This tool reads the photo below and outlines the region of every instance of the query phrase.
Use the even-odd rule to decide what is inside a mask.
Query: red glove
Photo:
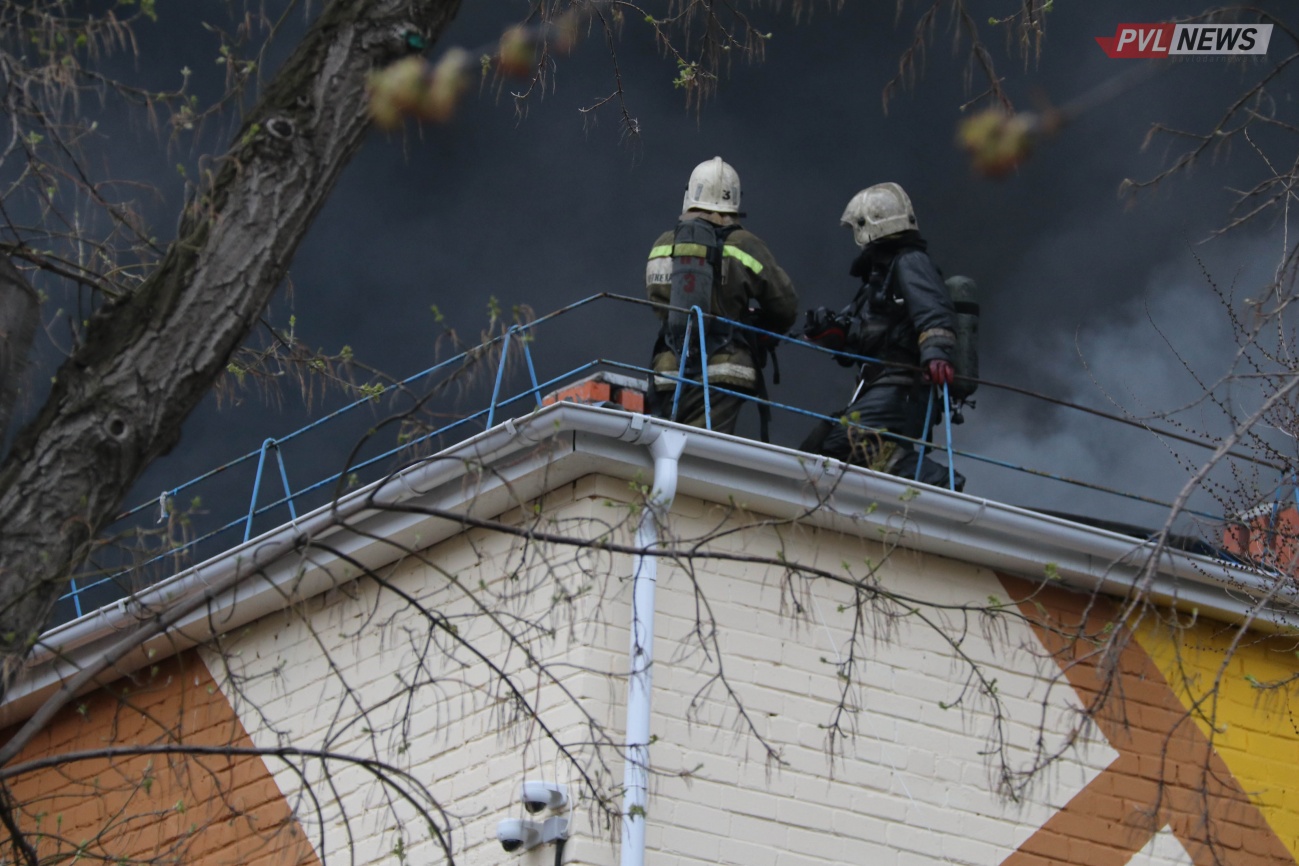
[[[836,324],[832,324],[816,332],[805,335],[805,339],[821,347],[834,351],[842,350],[846,345],[846,333],[844,329]]]
[[[835,314],[823,306],[806,312],[806,320],[802,335],[803,339],[832,351],[841,351],[847,344],[847,321],[843,316]]]
[[[939,359],[933,359],[926,364],[925,378],[936,385],[951,385],[955,377],[954,367],[947,361]]]

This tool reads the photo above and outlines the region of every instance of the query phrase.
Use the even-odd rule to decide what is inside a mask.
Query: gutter
[[[105,657],[113,660],[83,691],[143,668],[157,654],[175,654],[345,583],[309,557],[311,544],[327,542],[340,546],[348,534],[347,525],[370,520],[366,535],[381,534],[414,522],[433,520],[424,516],[386,512],[385,507],[440,492],[450,507],[472,507],[474,493],[464,482],[475,470],[517,455],[521,450],[547,461],[554,448],[539,450],[537,446],[565,441],[562,435],[578,429],[604,439],[629,443],[647,442],[659,434],[644,416],[604,410],[576,422],[572,403],[547,407],[525,419],[512,419],[394,475],[353,492],[334,503],[322,506],[291,523],[252,539],[135,594],[45,632],[28,657],[24,669],[0,703],[0,727],[23,720],[64,684]],[[194,607],[162,635],[142,642],[132,636],[158,616],[186,605]],[[388,562],[397,557],[397,545],[389,545]]]
[[[645,449],[665,430],[679,430],[685,446],[677,469],[680,492],[720,502],[732,500],[751,509],[873,539],[879,529],[897,536],[902,546],[1042,580],[1046,563],[1054,563],[1063,585],[1125,597],[1137,587],[1151,543],[1012,506],[919,484],[791,450],[603,408],[557,403],[497,426],[442,453],[198,565],[127,599],[46,632],[0,708],[0,726],[22,720],[69,678],[130,641],[129,635],[164,609],[194,606],[168,633],[119,656],[100,681],[126,674],[149,663],[148,651],[174,654],[342,583],[311,554],[312,542],[362,544],[344,524],[364,521],[366,536],[403,535],[437,524],[449,534],[459,525],[427,516],[383,511],[385,506],[424,498],[446,508],[472,508],[476,491],[464,482],[481,466],[524,471],[543,465],[542,484],[562,484],[566,477],[554,469],[572,456],[588,458],[572,472],[601,471],[630,478],[648,468]],[[1295,632],[1299,626],[1289,612],[1299,600],[1297,589],[1220,560],[1168,549],[1144,590],[1159,604],[1268,632]],[[367,556],[396,558],[398,547],[371,544]],[[441,540],[425,531],[420,537],[429,544]]]
[[[795,503],[810,511],[805,522],[873,539],[877,528],[897,537],[903,547],[1007,571],[1035,580],[1044,580],[1047,562],[1055,565],[1061,583],[1077,589],[1124,597],[1139,589],[1157,603],[1265,632],[1299,633],[1299,587],[1281,577],[1275,580],[1220,559],[1169,548],[1162,551],[1158,570],[1146,576],[1143,569],[1155,543],[1006,504],[910,481],[788,449],[715,435],[691,438],[690,455],[715,464],[744,466],[747,472],[720,482],[736,486],[731,495],[753,510],[795,516]],[[743,483],[743,479],[764,476],[759,484]],[[692,484],[683,480],[684,492],[695,493]],[[691,467],[684,468],[683,479],[692,478]]]

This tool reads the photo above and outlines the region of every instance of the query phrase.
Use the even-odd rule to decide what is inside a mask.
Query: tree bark
[[[90,321],[82,347],[62,366],[50,395],[36,419],[20,433],[0,471],[0,700],[6,693],[74,571],[83,563],[92,541],[117,512],[126,493],[148,464],[176,444],[182,423],[224,369],[286,273],[297,247],[368,130],[366,78],[369,71],[408,53],[416,35],[432,45],[459,9],[459,0],[331,0],[249,114],[208,189],[185,209],[175,240],[155,270],[134,293],[101,309]]]
[[[4,442],[16,405],[23,390],[28,357],[34,340],[39,316],[39,299],[37,293],[8,259],[0,256],[0,446]]]

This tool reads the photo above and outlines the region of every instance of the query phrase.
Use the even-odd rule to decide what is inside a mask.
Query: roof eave
[[[668,423],[624,411],[560,402],[509,421],[159,583],[132,597],[46,632],[0,709],[0,725],[22,719],[88,662],[112,653],[123,656],[101,679],[113,679],[149,663],[152,653],[175,653],[335,587],[368,569],[391,563],[417,544],[425,548],[465,529],[464,523],[436,515],[463,513],[488,518],[590,473],[630,478],[651,472],[647,448]],[[882,528],[903,546],[1043,581],[1048,562],[1062,584],[1124,597],[1139,588],[1158,603],[1266,631],[1292,631],[1293,589],[1234,565],[1177,550],[1161,550],[1159,569],[1147,568],[1154,544],[981,498],[927,486],[788,449],[692,428],[681,428],[689,434],[679,480],[681,493],[876,540]],[[124,632],[177,605],[194,608],[165,633],[122,652]]]

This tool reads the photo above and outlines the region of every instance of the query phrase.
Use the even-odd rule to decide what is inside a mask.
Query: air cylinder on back
[[[952,395],[958,399],[963,399],[973,394],[977,387],[976,382],[964,381],[958,377],[979,378],[978,340],[979,306],[977,300],[977,286],[973,280],[964,276],[952,276],[945,281],[956,311],[956,344],[953,354],[953,365],[958,378],[952,387]]]

